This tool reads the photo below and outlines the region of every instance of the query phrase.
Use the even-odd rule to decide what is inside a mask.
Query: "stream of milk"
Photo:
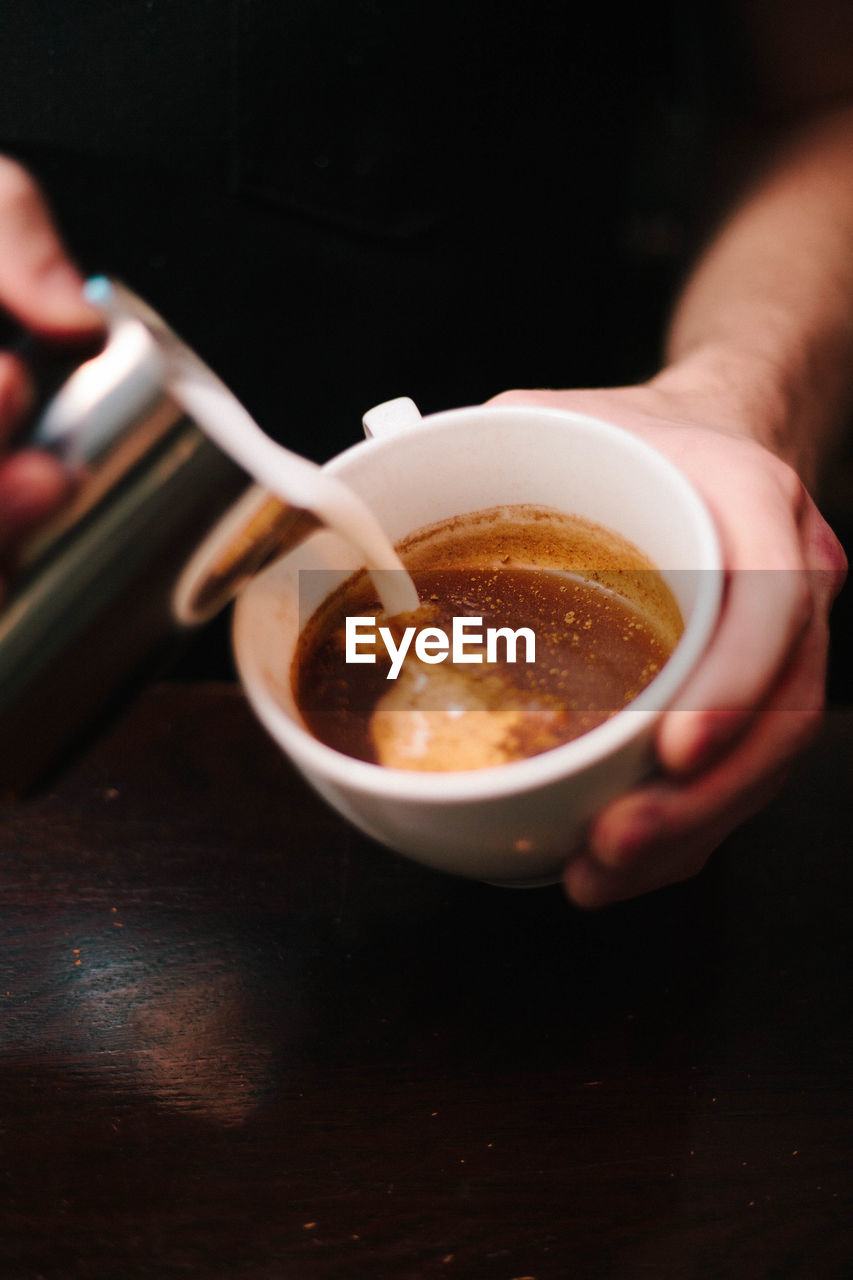
[[[207,435],[265,489],[289,505],[310,511],[325,525],[357,548],[363,557],[386,615],[392,616],[417,609],[419,602],[415,586],[374,513],[353,490],[324,471],[319,465],[283,447],[265,433],[224,383],[176,338],[169,346],[166,380],[169,393]]]

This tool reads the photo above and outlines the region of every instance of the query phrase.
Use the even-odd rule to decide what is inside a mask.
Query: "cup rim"
[[[585,771],[639,738],[659,720],[684,685],[711,638],[719,616],[723,582],[722,558],[717,530],[704,499],[683,472],[660,451],[625,428],[590,415],[547,406],[525,405],[484,405],[437,412],[406,432],[442,433],[481,417],[528,418],[532,424],[548,421],[590,428],[606,436],[658,469],[692,512],[702,565],[702,587],[685,629],[663,668],[637,697],[599,726],[566,743],[531,757],[474,770],[422,771],[400,769],[360,760],[342,753],[315,738],[306,727],[285,712],[268,686],[260,659],[241,640],[244,612],[251,585],[237,597],[232,619],[232,637],[236,666],[247,697],[263,725],[303,771],[339,787],[384,799],[441,805],[493,799],[536,790]],[[331,474],[345,473],[355,458],[394,451],[401,436],[393,435],[357,441],[323,465]],[[263,577],[274,571],[280,559],[264,571]]]

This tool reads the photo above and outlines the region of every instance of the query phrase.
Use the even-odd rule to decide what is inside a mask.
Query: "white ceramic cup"
[[[709,641],[719,613],[722,582],[720,552],[713,522],[695,489],[669,460],[627,431],[580,414],[539,407],[472,407],[421,417],[411,401],[403,399],[379,406],[364,417],[368,438],[331,460],[326,469],[356,490],[374,510],[394,543],[420,527],[463,513],[509,504],[534,504],[574,514],[615,531],[639,548],[658,568],[677,599],[686,626],[666,666],[636,700],[587,735],[539,755],[481,770],[432,773],[389,768],[351,758],[319,742],[304,726],[291,691],[291,667],[300,627],[319,600],[305,600],[305,589],[326,593],[361,565],[352,549],[328,531],[319,532],[258,575],[242,592],[235,607],[233,635],[236,664],[249,701],[269,732],[322,797],[363,832],[402,854],[442,871],[513,885],[543,884],[557,879],[589,820],[607,803],[637,783],[653,766],[653,735],[662,711],[673,703]],[[300,602],[300,570],[321,568],[330,572],[303,576]]]

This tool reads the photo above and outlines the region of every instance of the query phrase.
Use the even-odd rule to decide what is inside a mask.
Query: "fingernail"
[[[103,320],[96,308],[86,301],[83,291],[84,283],[82,277],[76,268],[70,263],[62,261],[50,268],[39,280],[39,288],[43,301],[61,312],[60,320],[78,325],[90,317],[93,325],[102,325]]]

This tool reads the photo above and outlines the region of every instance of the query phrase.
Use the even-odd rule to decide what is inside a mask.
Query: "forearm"
[[[754,437],[796,467],[808,484],[812,482],[818,462],[845,420],[853,395],[853,107],[821,120],[800,135],[734,210],[698,262],[675,308],[667,345],[667,365],[655,383],[669,389],[703,390],[720,402],[730,429]]]

